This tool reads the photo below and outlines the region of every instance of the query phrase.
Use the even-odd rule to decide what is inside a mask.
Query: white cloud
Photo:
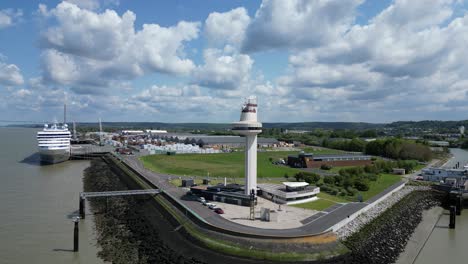
[[[23,14],[22,10],[20,9],[15,10],[13,9],[4,9],[0,10],[0,29],[12,26],[13,25],[19,21],[22,18]]]
[[[100,5],[98,0],[66,0],[66,1],[76,5],[77,6],[84,9],[95,10],[99,9]]]
[[[136,16],[133,12],[129,11],[120,16],[113,10],[109,10],[99,13],[84,9],[68,2],[62,2],[55,8],[48,11],[45,6],[40,6],[39,11],[43,16],[56,19],[56,26],[47,28],[43,33],[43,43],[44,51],[42,56],[44,75],[44,80],[60,84],[65,84],[79,86],[87,86],[106,87],[116,81],[129,80],[147,73],[188,74],[196,67],[190,59],[184,58],[183,50],[184,43],[198,37],[200,24],[196,23],[181,21],[176,25],[171,27],[163,27],[156,24],[144,24],[141,30],[136,30],[134,25]],[[83,92],[94,90],[89,88],[84,89],[78,88]]]
[[[11,86],[22,85],[24,82],[23,76],[22,76],[20,68],[14,64],[8,64],[0,60],[0,85]]]
[[[247,55],[243,54],[234,54],[228,55],[217,49],[208,49],[204,51],[204,58],[205,64],[197,68],[194,72],[194,82],[199,85],[211,88],[232,90],[241,86],[249,80],[250,72],[254,61]]]
[[[290,48],[294,49],[305,47],[319,46],[331,42],[338,36],[348,30],[354,20],[356,7],[361,4],[364,0],[320,0],[316,1],[302,0],[291,0],[287,1],[279,0],[263,0],[261,5],[247,31],[247,35],[243,45],[243,50],[247,52],[278,48]]]
[[[425,119],[430,117],[425,115],[429,112],[440,115],[461,108],[454,103],[468,99],[468,65],[464,59],[467,55],[466,46],[468,31],[468,14],[461,17],[453,17],[456,1],[441,0],[432,2],[428,6],[427,1],[419,0],[407,1],[397,0],[376,16],[366,25],[354,25],[349,30],[338,35],[332,43],[325,45],[311,46],[306,49],[296,49],[289,59],[288,73],[277,79],[277,84],[290,87],[292,95],[298,100],[302,99],[311,102],[322,118],[347,109],[347,116],[377,122],[403,119]]]
[[[205,22],[205,34],[209,42],[213,45],[228,45],[232,44],[238,47],[243,41],[246,29],[250,22],[250,18],[247,13],[247,9],[240,7],[227,12],[221,13],[215,12],[211,13],[208,17]]]

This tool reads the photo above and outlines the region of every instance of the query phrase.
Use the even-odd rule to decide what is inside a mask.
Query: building
[[[257,135],[261,132],[262,124],[257,121],[257,101],[256,97],[248,97],[246,101],[241,110],[240,121],[233,123],[233,131],[241,135],[245,136],[245,180],[245,195],[249,195],[253,191],[256,195],[257,189]]]
[[[145,130],[146,133],[151,135],[160,134],[166,134],[168,133],[167,130]]]
[[[284,182],[281,184],[259,184],[258,186],[261,191],[261,195],[265,198],[271,200],[276,203],[283,204],[295,204],[304,203],[312,201],[317,200],[317,195],[320,191],[320,187],[311,186],[305,182]]]
[[[450,145],[449,142],[445,141],[428,141],[428,143],[430,146],[441,147],[448,147]]]
[[[316,155],[312,153],[301,153],[298,155],[292,155],[288,156],[288,165],[292,167],[301,168],[319,168],[323,165],[334,166],[357,166],[372,165],[372,157],[367,155],[353,154],[326,154]]]
[[[244,190],[242,186],[237,184],[230,184],[226,185],[218,184],[219,185],[209,186],[205,185],[197,186],[192,186],[190,189],[192,193],[198,196],[203,197],[208,200],[216,201],[225,203],[234,204],[242,206],[250,206],[250,195],[246,195]]]
[[[393,174],[400,175],[404,175],[406,174],[406,170],[403,168],[393,168],[392,170]]]
[[[206,135],[201,135],[181,133],[169,133],[167,134],[160,134],[156,136],[156,138],[171,142],[178,142],[188,144],[196,144],[205,147],[210,147],[219,149],[232,148],[238,148],[245,147],[246,141],[244,137],[238,136],[228,136]],[[278,147],[280,144],[278,140],[273,138],[263,138],[259,137],[257,143],[257,147]]]
[[[457,169],[435,168],[428,168],[422,170],[422,175],[424,180],[427,181],[432,181],[436,182],[445,181],[446,178],[448,178],[463,179],[468,178],[468,170],[464,169]]]

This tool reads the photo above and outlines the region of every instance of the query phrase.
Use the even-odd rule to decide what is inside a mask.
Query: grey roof
[[[296,157],[300,156],[307,157],[313,157],[314,159],[327,158],[351,158],[349,157],[358,158],[369,158],[369,160],[372,156],[360,154],[351,153],[333,154],[321,154],[315,155],[312,153],[302,153],[304,154],[294,155],[288,155],[291,157]]]

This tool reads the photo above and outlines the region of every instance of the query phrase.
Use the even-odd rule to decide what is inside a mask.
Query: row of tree
[[[409,160],[428,161],[432,159],[432,152],[428,146],[423,144],[414,142],[412,141],[395,138],[389,138],[387,139],[382,139],[373,141],[367,143],[365,149],[365,153],[369,155],[373,155],[385,157],[400,160]]]

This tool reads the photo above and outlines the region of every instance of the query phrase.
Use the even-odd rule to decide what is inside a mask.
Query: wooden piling
[[[456,207],[454,206],[450,206],[450,219],[449,228],[451,229],[455,229],[456,213]]]

